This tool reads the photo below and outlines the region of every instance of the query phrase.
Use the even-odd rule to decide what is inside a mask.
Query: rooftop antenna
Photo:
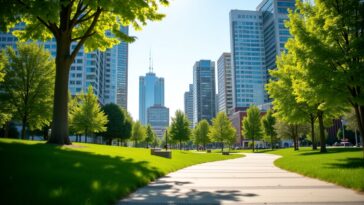
[[[149,59],[149,72],[152,72],[153,71],[152,66],[151,54],[151,50],[150,48]]]

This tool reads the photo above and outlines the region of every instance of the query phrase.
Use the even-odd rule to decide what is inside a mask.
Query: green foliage
[[[247,110],[247,116],[243,118],[243,122],[242,133],[246,139],[251,139],[253,142],[262,138],[263,134],[263,132],[260,117],[260,110],[254,105],[252,106],[250,106]],[[253,145],[253,152],[255,148]]]
[[[132,123],[128,117],[123,109],[117,105],[112,103],[105,105],[101,108],[106,115],[108,119],[108,123],[106,125],[106,131],[101,133],[101,134],[104,138],[108,140],[108,144],[112,145],[111,144],[112,140],[116,138],[119,138],[124,140],[129,138],[131,137]]]
[[[187,141],[190,139],[191,132],[189,121],[183,111],[177,110],[175,114],[175,117],[172,118],[172,122],[169,131],[169,136],[172,140],[177,142],[178,141],[180,145],[180,150],[182,147],[182,142]]]
[[[206,145],[207,144],[211,142],[211,140],[209,134],[210,125],[209,124],[207,120],[201,120],[196,126],[193,131],[193,143],[198,146],[199,145],[203,145],[204,149]]]
[[[261,123],[263,126],[263,130],[265,135],[268,136],[271,144],[271,145],[272,150],[277,139],[276,138],[277,134],[275,130],[274,126],[276,123],[276,119],[273,115],[273,112],[270,108],[265,115],[261,118]]]
[[[40,129],[44,126],[49,124],[51,120],[53,99],[55,68],[54,61],[49,52],[40,47],[34,43],[25,44],[17,43],[18,50],[16,51],[9,47],[4,51],[2,61],[0,64],[4,64],[5,77],[3,82],[0,83],[0,88],[2,91],[0,95],[1,113],[3,113],[0,120],[1,121],[5,118],[9,119],[11,113],[13,119],[22,123],[23,125],[22,138],[25,138],[25,130],[27,126],[31,130]]]
[[[217,118],[212,119],[212,125],[210,128],[209,137],[215,142],[220,142],[222,146],[222,152],[223,150],[224,144],[232,145],[235,142],[236,138],[236,131],[231,122],[227,116],[225,112],[219,112],[216,117]]]
[[[3,72],[6,62],[6,61],[5,57],[3,53],[0,53],[0,82],[1,82],[5,79],[3,79],[5,74],[4,71]]]
[[[356,131],[359,130],[359,125],[357,117],[355,113],[355,111],[356,110],[352,109],[346,113],[344,118],[347,122],[347,128],[352,131]]]
[[[364,36],[362,32],[364,25],[364,4],[358,0],[351,0],[347,1],[343,0],[330,0],[326,1],[318,0],[313,4],[309,2],[297,2],[297,11],[289,14],[289,21],[285,22],[293,37],[287,42],[286,47],[293,63],[296,68],[294,72],[293,87],[297,102],[305,102],[311,105],[317,105],[317,115],[320,125],[321,151],[325,151],[323,118],[331,118],[340,116],[345,110],[350,105],[357,110],[356,114],[361,123],[359,123],[361,132],[364,132],[364,115],[361,114],[364,109],[364,95],[363,91],[364,81],[362,70],[364,57]],[[287,60],[284,64],[290,64]]]
[[[137,147],[138,143],[139,140],[139,142],[144,140],[146,132],[145,127],[139,122],[141,121],[135,121],[137,122],[133,123],[132,129],[132,133],[131,138],[134,142],[134,146]]]
[[[214,153],[204,154],[173,150],[172,159],[161,158],[150,154],[150,150],[122,147],[91,144],[73,143],[77,146],[52,146],[41,142],[0,139],[0,164],[9,166],[2,166],[0,178],[1,204],[61,204],[74,205],[87,204],[91,205],[102,204],[116,204],[122,198],[127,196],[138,188],[146,185],[157,178],[185,167],[206,162],[238,158],[242,155],[232,155],[226,156]],[[31,192],[28,190],[37,190]]]
[[[148,124],[146,130],[146,135],[145,142],[147,143],[147,147],[149,147],[149,144],[152,143],[155,145],[159,142],[155,141],[158,140],[155,138],[157,138],[155,133],[152,128],[151,125]]]
[[[98,102],[97,96],[93,92],[92,86],[89,86],[87,94],[84,94],[83,92],[75,96],[72,100],[76,102],[70,102],[76,104],[70,111],[69,116],[71,129],[75,131],[75,132],[79,134],[83,134],[87,137],[90,133],[102,132],[106,131],[106,126],[108,122],[107,116],[105,114],[102,110]]]
[[[86,50],[90,51],[98,49],[103,51],[120,42],[119,39],[128,42],[134,41],[135,37],[128,37],[119,30],[121,26],[132,25],[135,29],[140,30],[142,26],[146,25],[148,21],[156,21],[161,20],[165,15],[158,13],[159,4],[168,5],[168,0],[142,0],[124,1],[120,0],[112,1],[84,1],[80,0],[70,1],[48,1],[48,2],[24,0],[25,1],[12,1],[0,0],[2,6],[0,10],[0,29],[8,32],[10,28],[14,27],[16,23],[23,22],[27,25],[24,30],[19,30],[13,33],[21,40],[26,41],[31,39],[36,40],[48,40],[54,37],[58,40],[61,30],[67,29],[72,35],[72,41],[80,42],[87,38],[84,42]],[[67,24],[69,28],[61,28],[63,23]],[[111,31],[113,35],[107,35],[107,31]],[[67,20],[69,22],[61,22]]]

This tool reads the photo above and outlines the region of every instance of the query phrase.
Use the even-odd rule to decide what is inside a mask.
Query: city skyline
[[[136,32],[131,28],[129,32],[131,36],[136,36],[137,40],[129,45],[129,83],[128,110],[132,115],[134,120],[137,120],[139,115],[139,99],[138,94],[139,76],[144,75],[148,70],[150,49],[152,52],[155,72],[165,79],[165,106],[170,108],[170,116],[173,117],[176,110],[184,110],[184,94],[193,80],[192,69],[195,62],[201,59],[210,59],[216,62],[223,52],[230,52],[229,12],[234,9],[251,10],[255,10],[261,1],[259,0],[250,1],[246,0],[202,0],[198,1],[188,0],[182,1],[172,1],[169,7],[160,9],[167,16],[161,22],[151,22],[141,31]],[[188,9],[188,15],[184,12]]]

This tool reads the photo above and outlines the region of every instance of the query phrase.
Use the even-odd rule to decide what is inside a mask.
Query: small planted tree
[[[169,132],[170,136],[173,141],[179,142],[179,148],[182,149],[182,142],[187,141],[190,139],[191,131],[189,125],[189,121],[183,111],[177,110],[173,119],[172,117],[172,121]]]
[[[85,142],[87,142],[87,138],[89,134],[92,134],[98,132],[102,132],[106,131],[106,125],[108,122],[107,116],[105,114],[101,109],[101,108],[91,86],[89,86],[87,94],[81,93],[74,98],[76,106],[70,111],[69,116],[71,129],[77,133],[81,133],[85,135]]]
[[[206,144],[210,143],[211,141],[209,134],[210,125],[209,124],[207,120],[201,120],[196,126],[193,131],[193,141],[196,146],[202,145],[204,150],[205,148],[206,150]]]
[[[260,110],[255,106],[251,106],[251,107],[247,109],[247,116],[243,118],[243,134],[246,139],[251,139],[253,144],[253,153],[255,150],[255,140],[257,140],[261,139],[262,135],[263,135],[261,122],[260,119]]]
[[[26,128],[33,130],[40,129],[44,126],[50,123],[52,116],[52,112],[54,85],[55,67],[54,60],[49,52],[41,48],[37,44],[32,43],[28,44],[17,44],[18,48],[17,52],[10,47],[6,48],[5,55],[1,59],[1,63],[4,67],[5,74],[4,81],[0,83],[1,94],[0,92],[1,104],[5,104],[0,109],[10,110],[14,112],[12,114],[13,119],[22,123],[21,137],[24,139],[26,134]]]
[[[133,125],[132,130],[132,134],[131,138],[134,142],[134,146],[137,147],[138,143],[139,140],[139,142],[142,141],[145,137],[146,131],[144,126],[139,122],[141,121],[136,121]]]
[[[236,131],[231,122],[228,118],[225,112],[219,112],[216,117],[217,118],[212,119],[212,125],[210,129],[209,135],[214,142],[218,142],[221,143],[221,152],[223,152],[224,146],[225,143],[229,145],[229,147],[235,141],[236,137]]]
[[[153,130],[150,124],[148,124],[146,130],[146,136],[145,141],[147,145],[147,148],[149,148],[149,144],[153,144],[155,142],[156,136],[156,135]]]
[[[274,149],[274,145],[276,140],[276,136],[277,136],[274,126],[276,123],[276,119],[273,115],[273,113],[271,109],[269,109],[266,114],[262,117],[261,122],[263,126],[263,128],[264,134],[270,138],[271,149],[273,150]]]

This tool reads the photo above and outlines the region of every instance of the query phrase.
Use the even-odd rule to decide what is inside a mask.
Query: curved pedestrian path
[[[201,164],[185,168],[170,174],[155,181],[144,187],[139,189],[128,197],[118,202],[118,204],[153,204],[157,205],[168,204],[204,204],[208,205],[217,204],[290,204],[309,205],[313,204],[322,205],[337,205],[341,204],[356,205],[364,205],[364,195],[348,189],[329,183],[306,177],[280,169],[274,166],[273,161],[280,157],[276,155],[260,154],[246,154],[246,157],[222,161]]]

